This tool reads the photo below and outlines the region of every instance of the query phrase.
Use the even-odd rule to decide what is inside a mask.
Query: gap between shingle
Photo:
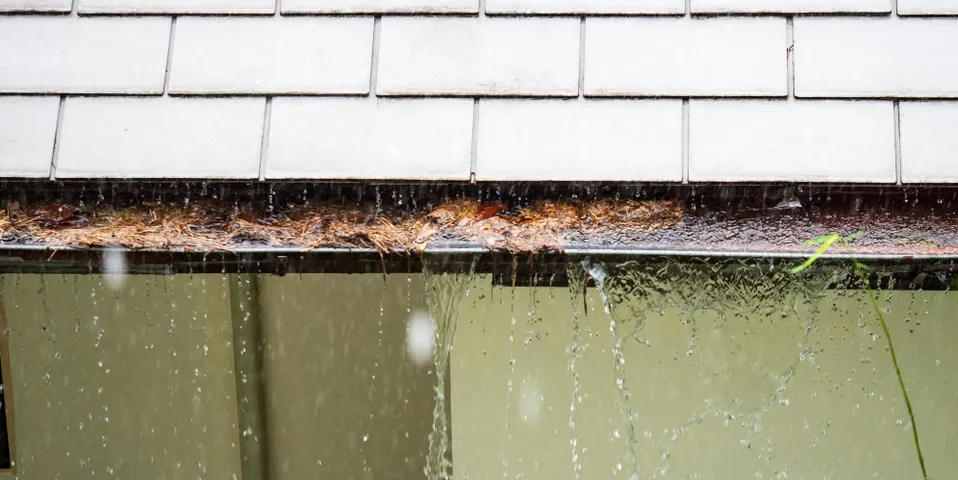
[[[171,18],[171,22],[167,55],[163,91],[163,95],[168,95],[171,72],[171,67],[173,55],[174,41],[177,19],[176,15]]]
[[[269,137],[271,126],[271,116],[273,97],[267,97],[265,101],[263,128],[261,143],[261,154],[258,173],[258,178],[261,182],[265,180],[266,166],[269,142]]]
[[[380,14],[374,17],[374,24],[372,44],[370,76],[369,91],[369,96],[375,97],[378,78],[380,40],[381,22],[382,18]]]
[[[786,17],[786,42],[787,48],[786,52],[787,60],[787,97],[791,100],[795,98],[795,67],[794,56],[795,52],[794,27],[793,16]]]
[[[579,64],[579,76],[578,80],[579,96],[580,99],[584,97],[585,79],[585,56],[586,34],[586,17],[582,16],[580,19]]]
[[[682,184],[688,184],[689,182],[690,145],[690,99],[685,97],[682,101]]]
[[[54,141],[51,159],[50,176],[50,180],[55,180],[56,176],[59,150],[64,113],[64,109],[66,97],[61,95],[59,99],[59,104],[57,122],[55,129]]]
[[[903,185],[902,166],[901,137],[900,130],[901,121],[900,120],[900,103],[898,99],[893,102],[894,130],[895,160],[896,164],[896,185]]]
[[[475,183],[476,181],[477,160],[478,152],[479,119],[480,111],[480,99],[475,97],[473,108],[473,124],[471,144],[470,176],[470,182]]]

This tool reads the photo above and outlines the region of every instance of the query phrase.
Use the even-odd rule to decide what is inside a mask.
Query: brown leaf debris
[[[439,206],[421,214],[381,211],[366,205],[352,206],[333,203],[310,205],[289,205],[273,213],[261,212],[209,202],[172,206],[146,202],[132,207],[85,209],[63,204],[8,207],[0,212],[0,237],[3,243],[38,244],[53,247],[122,247],[132,249],[181,249],[193,251],[227,251],[249,246],[310,248],[327,247],[353,248],[370,246],[381,252],[416,252],[424,250],[429,242],[439,238],[478,243],[490,249],[502,249],[514,253],[531,253],[543,251],[562,251],[570,235],[578,233],[601,233],[610,229],[636,232],[671,226],[679,222],[684,212],[681,203],[674,201],[624,201],[604,200],[593,202],[538,201],[515,211],[502,201],[480,203],[472,199],[460,199]]]

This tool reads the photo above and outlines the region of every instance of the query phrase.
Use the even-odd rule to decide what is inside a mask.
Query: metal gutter
[[[179,248],[165,249],[148,249],[54,247],[42,245],[0,245],[0,252],[10,253],[23,252],[48,252],[53,254],[71,252],[86,253],[93,259],[106,251],[117,250],[129,253],[139,253],[209,255],[233,254],[238,255],[298,255],[321,254],[355,255],[372,254],[379,255],[379,251],[373,248],[337,248],[327,247],[308,249],[285,247],[245,247],[226,250],[202,251]],[[556,256],[587,256],[600,258],[605,256],[652,257],[736,258],[807,259],[814,250],[806,252],[769,250],[739,251],[664,249],[567,248],[561,251],[541,252],[534,253],[535,257]],[[886,253],[869,253],[865,250],[839,253],[825,253],[820,255],[821,259],[848,260],[854,258],[858,260],[890,261],[907,260],[950,261],[958,260],[958,253],[930,254],[917,252],[900,254]],[[422,252],[410,253],[410,255],[440,256],[449,255],[483,255],[493,253],[509,253],[504,251],[480,247],[439,247],[426,247]],[[401,255],[396,252],[387,255]],[[529,254],[517,254],[524,257]]]

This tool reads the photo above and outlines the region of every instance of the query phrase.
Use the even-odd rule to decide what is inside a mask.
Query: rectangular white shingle
[[[59,109],[59,97],[27,96],[0,96],[0,175],[16,177],[49,177]]]
[[[484,100],[480,103],[476,176],[479,181],[497,180],[508,181],[682,181],[682,102],[678,100],[537,100],[502,99],[498,100]]]
[[[691,7],[692,13],[713,13],[717,14],[726,13],[887,13],[891,12],[891,0],[691,0]]]
[[[274,13],[276,0],[79,0],[78,11],[82,14],[97,14],[101,13],[114,14],[155,14],[159,13],[172,14],[270,14]]]
[[[954,0],[898,0],[897,8],[900,15],[958,15],[958,3]]]
[[[896,169],[893,102],[874,101],[703,100],[691,100],[689,116],[689,181],[777,181],[856,182],[896,182]]]
[[[902,182],[958,182],[958,116],[958,103],[950,102],[900,102],[900,135],[902,174]]]
[[[785,96],[787,92],[786,22],[784,18],[731,17],[727,18],[587,18],[585,65],[585,94],[595,96]]]
[[[65,16],[0,16],[0,92],[25,93],[103,93],[154,94],[162,93],[165,74],[171,22],[170,18],[157,17],[147,18],[140,17],[80,18]]]
[[[573,96],[578,94],[578,78],[580,23],[577,18],[483,18],[415,17],[389,17],[383,19],[381,24],[377,95],[494,95]]]
[[[470,176],[473,122],[473,101],[469,99],[387,99],[365,98],[291,98],[276,98],[273,102],[267,153],[266,178],[468,180]]]
[[[686,10],[685,5],[685,0],[486,0],[486,12],[490,14],[617,14],[621,15],[642,14],[684,14]]]
[[[280,9],[284,13],[478,13],[479,7],[479,0],[282,0]]]
[[[265,18],[243,17],[185,17],[178,20],[174,42],[169,91],[176,94],[367,94],[369,89],[373,30],[373,17],[273,17]]]
[[[958,19],[939,19],[917,18],[902,19],[882,18],[847,18],[822,17],[818,18],[798,18],[794,19],[796,95],[806,97],[958,97],[958,57],[955,53],[955,47],[958,43]]]
[[[257,178],[260,161],[265,105],[264,98],[180,98],[82,97],[66,99],[62,121],[56,171],[57,178]]]
[[[0,12],[13,12],[20,11],[43,12],[69,12],[72,8],[72,0],[0,0]]]

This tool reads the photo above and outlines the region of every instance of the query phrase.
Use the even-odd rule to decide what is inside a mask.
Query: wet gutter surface
[[[0,197],[18,199],[5,201],[7,224],[0,223],[0,271],[97,272],[104,247],[124,249],[133,272],[254,271],[279,274],[316,271],[369,272],[420,271],[423,257],[464,259],[480,255],[480,271],[502,271],[501,265],[531,264],[530,271],[546,271],[571,258],[587,257],[608,260],[676,261],[680,259],[766,259],[790,265],[816,251],[804,241],[831,233],[860,235],[844,249],[836,247],[823,257],[838,262],[853,256],[863,261],[950,272],[958,256],[958,194],[955,189],[914,189],[883,187],[719,186],[708,187],[592,186],[559,188],[540,185],[471,186],[459,185],[398,185],[383,196],[378,185],[280,185],[219,188],[171,186],[63,185],[58,191],[45,184],[30,195],[25,187],[0,189]],[[172,233],[186,231],[185,241],[141,245],[103,231],[79,244],[70,242],[89,221],[107,227],[124,207],[153,214],[193,208],[207,214],[198,226],[190,224],[198,214],[179,223],[148,220],[145,228],[170,224]],[[213,236],[222,228],[227,241],[190,244],[191,234]],[[62,217],[42,210],[65,204],[76,212]],[[283,232],[293,228],[316,229],[315,238]],[[30,217],[47,223],[25,229],[22,222]],[[181,202],[184,190],[195,194],[196,200]]]

